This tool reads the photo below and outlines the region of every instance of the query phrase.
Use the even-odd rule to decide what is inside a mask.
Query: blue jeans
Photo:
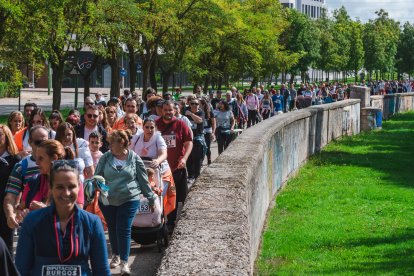
[[[119,206],[106,205],[106,206],[99,202],[99,206],[106,220],[109,234],[109,238],[113,255],[120,255],[120,259],[123,261],[128,261],[130,251],[131,237],[131,231],[132,223],[138,209],[139,205],[139,200],[134,201],[129,201]]]

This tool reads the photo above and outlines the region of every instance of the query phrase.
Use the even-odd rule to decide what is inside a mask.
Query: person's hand
[[[15,213],[11,214],[13,215],[7,217],[7,224],[9,228],[13,229],[18,227],[19,226],[19,222],[17,218]]]
[[[185,113],[186,116],[189,116],[193,113],[191,111],[187,110]]]
[[[157,168],[159,165],[159,163],[157,159],[155,159],[150,162],[150,167],[155,168]]]
[[[17,210],[16,220],[19,222],[22,222],[24,219],[29,213],[30,212],[29,209],[25,208],[27,209],[19,210]]]
[[[22,158],[23,158],[31,154],[33,152],[31,151],[23,150],[19,152],[18,155]]]
[[[230,130],[231,135],[232,134],[234,133],[234,129],[232,127]]]
[[[32,201],[30,204],[30,209],[32,210],[36,210],[47,207],[43,202],[36,201]]]
[[[186,161],[183,157],[183,159],[180,159],[178,163],[177,169],[182,169],[186,167]]]

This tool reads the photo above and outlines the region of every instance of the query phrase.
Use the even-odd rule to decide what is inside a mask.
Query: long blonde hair
[[[17,155],[19,151],[16,144],[15,143],[12,133],[8,126],[1,124],[0,123],[0,127],[3,131],[6,138],[6,148],[7,150],[10,155]]]

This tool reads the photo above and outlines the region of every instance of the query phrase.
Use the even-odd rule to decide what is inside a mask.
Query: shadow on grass
[[[348,165],[371,168],[380,171],[386,176],[383,178],[392,183],[406,187],[414,187],[413,174],[411,167],[414,162],[414,113],[406,113],[397,115],[392,121],[385,122],[383,131],[376,131],[362,134],[356,137],[349,137],[337,142],[342,146],[348,147],[347,151],[326,150],[314,157],[315,165],[320,166],[331,164],[342,166]],[[367,146],[369,150],[358,152],[358,150],[352,151],[362,146]]]
[[[343,151],[338,151],[334,144],[314,158],[315,165],[320,166],[327,164],[342,166],[349,165],[374,169],[382,173],[382,178],[392,185],[396,185],[406,188],[414,188],[412,163],[414,163],[414,112],[404,114],[400,114],[385,124],[383,131],[366,133],[352,138],[346,138],[338,143],[342,147],[348,147]],[[345,248],[351,249],[361,247],[369,249],[363,259],[353,258],[345,262],[338,262],[334,268],[317,269],[311,273],[318,274],[381,274],[410,275],[414,274],[414,228],[402,228],[391,234],[384,234],[380,237],[364,237],[352,240],[345,244]],[[365,260],[374,260],[369,263]],[[369,147],[364,149],[360,146]]]
[[[414,264],[413,260],[414,256],[414,248],[408,245],[404,247],[399,245],[401,243],[405,243],[408,241],[414,241],[414,229],[406,229],[406,231],[401,232],[401,233],[379,238],[365,238],[347,245],[350,247],[357,247],[361,246],[370,247],[375,247],[380,246],[380,249],[371,251],[371,255],[364,256],[363,260],[370,259],[374,261],[370,262],[364,261],[359,261],[358,258],[353,258],[352,261],[345,263],[340,263],[337,267],[312,271],[311,274],[320,274],[335,275],[340,274],[383,275],[414,275]],[[381,258],[377,256],[381,254]]]

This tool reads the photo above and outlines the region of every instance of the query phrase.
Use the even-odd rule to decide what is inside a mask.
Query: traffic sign
[[[127,74],[126,70],[123,68],[121,69],[120,70],[120,76],[125,77]]]

